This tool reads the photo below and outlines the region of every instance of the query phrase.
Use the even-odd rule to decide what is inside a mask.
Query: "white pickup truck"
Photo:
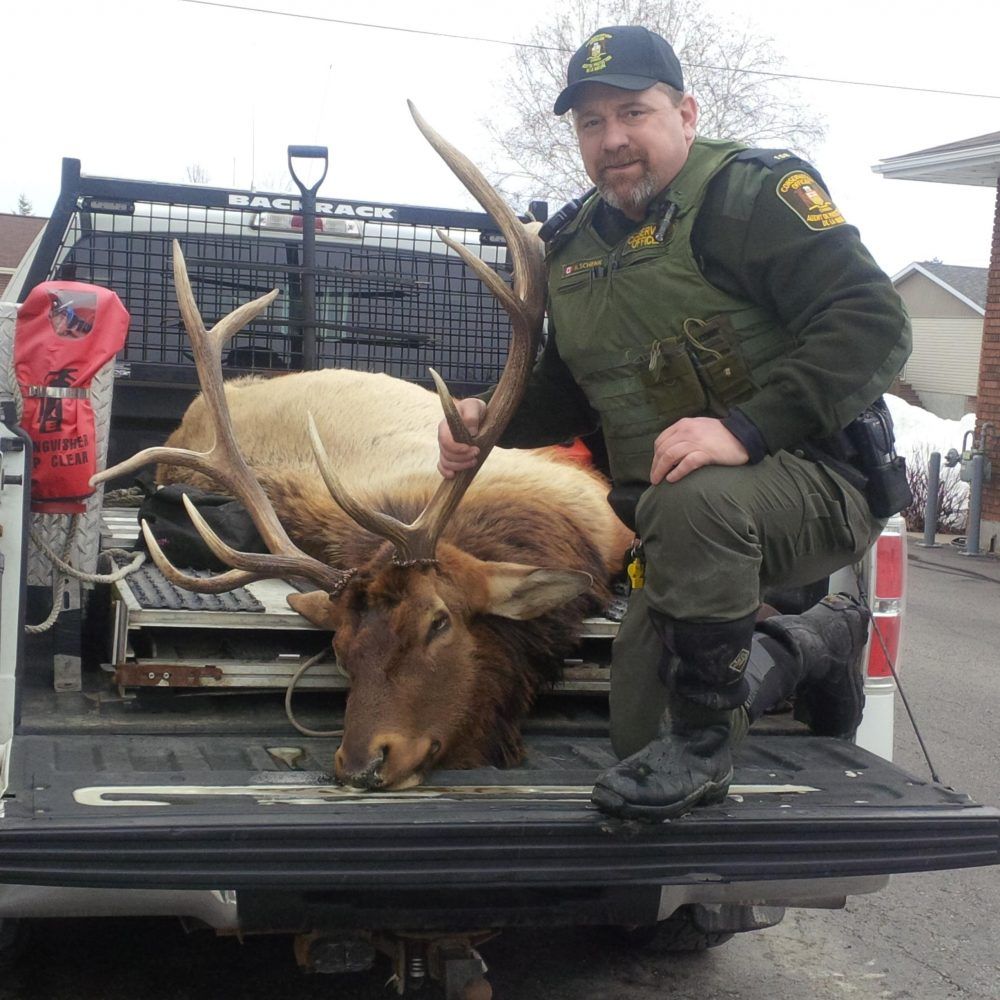
[[[67,159],[59,203],[9,288],[0,348],[8,388],[0,405],[0,741],[3,795],[0,805],[0,947],[15,950],[21,927],[38,917],[164,914],[202,922],[222,932],[289,934],[302,967],[327,972],[362,971],[387,954],[400,992],[433,975],[449,999],[488,995],[476,947],[485,937],[510,926],[604,925],[688,950],[714,946],[741,932],[774,925],[787,907],[838,907],[851,895],[878,891],[894,874],[994,864],[1000,859],[1000,812],[892,765],[893,675],[905,605],[905,530],[895,518],[864,564],[810,587],[769,596],[781,610],[801,610],[829,590],[864,590],[878,629],[868,655],[867,711],[855,745],[812,735],[782,713],[760,720],[738,755],[736,779],[725,802],[658,825],[611,822],[588,802],[593,779],[613,760],[607,733],[608,654],[615,614],[589,620],[560,686],[540,701],[525,727],[527,758],[515,769],[435,772],[420,789],[374,795],[338,787],[327,776],[336,738],[301,736],[286,719],[282,694],[299,666],[329,640],[287,609],[285,584],[266,580],[224,599],[181,593],[149,566],[112,584],[70,578],[56,590],[60,613],[49,631],[25,635],[25,624],[47,618],[62,571],[52,569],[44,550],[62,549],[69,519],[30,513],[31,444],[19,426],[17,390],[8,370],[17,304],[40,280],[70,279],[115,289],[132,316],[128,344],[94,385],[109,463],[164,439],[197,388],[169,282],[169,241],[180,239],[203,313],[214,317],[272,286],[283,289],[284,318],[239,335],[226,361],[233,374],[301,367],[302,229],[288,196],[88,177]],[[503,272],[506,254],[485,214],[325,200],[316,233],[316,365],[373,369],[420,381],[433,365],[459,395],[493,382],[503,363],[507,332],[503,313],[485,301],[459,259],[445,254],[429,227],[446,226]],[[98,550],[129,544],[137,529],[123,483],[81,514],[70,562],[89,573],[109,569]],[[303,677],[296,694],[296,714],[313,727],[332,728],[342,712],[345,680],[325,663]]]

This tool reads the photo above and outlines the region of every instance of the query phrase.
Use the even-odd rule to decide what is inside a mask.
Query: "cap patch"
[[[778,183],[776,190],[779,197],[803,222],[810,230],[823,231],[844,224],[846,220],[830,199],[823,187],[809,174],[800,170],[787,173]]]
[[[586,44],[589,49],[588,55],[581,67],[586,74],[602,71],[613,58],[606,50],[603,43],[614,36],[606,33],[598,33],[590,38]]]

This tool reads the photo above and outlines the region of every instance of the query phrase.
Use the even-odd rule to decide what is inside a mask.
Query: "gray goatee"
[[[605,202],[617,210],[625,212],[644,208],[657,192],[657,184],[650,175],[646,174],[628,189],[623,191],[616,189],[610,185],[602,182],[598,184],[598,192]]]

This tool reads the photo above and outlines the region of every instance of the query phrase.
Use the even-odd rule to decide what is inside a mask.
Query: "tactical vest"
[[[591,197],[576,218],[548,248],[549,308],[557,335],[559,353],[601,419],[615,482],[648,481],[655,438],[665,427],[684,416],[724,415],[731,407],[753,396],[769,369],[793,348],[794,342],[771,312],[719,289],[704,279],[691,248],[691,233],[710,180],[746,148],[736,143],[697,139],[675,181],[651,204],[645,220],[613,247],[595,233],[591,222],[600,199]]]

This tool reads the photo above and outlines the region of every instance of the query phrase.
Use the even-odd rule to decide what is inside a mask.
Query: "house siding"
[[[0,212],[0,301],[4,296],[4,292],[17,266],[37,235],[44,226],[47,220],[41,217],[16,215]]]
[[[982,314],[925,274],[915,270],[894,283],[911,318],[913,333],[913,349],[901,376],[916,391],[924,408],[942,419],[957,419],[974,408],[979,376],[980,351],[983,329]]]
[[[915,272],[898,281],[895,287],[912,318],[928,316],[945,318],[949,317],[960,318],[983,317],[975,309],[963,302],[950,292],[919,272]]]
[[[932,318],[911,316],[913,332],[913,351],[905,366],[904,377],[919,393],[923,390],[939,393],[958,394],[965,396],[976,396],[978,384],[981,346],[983,334],[983,318],[977,314],[974,318]]]

